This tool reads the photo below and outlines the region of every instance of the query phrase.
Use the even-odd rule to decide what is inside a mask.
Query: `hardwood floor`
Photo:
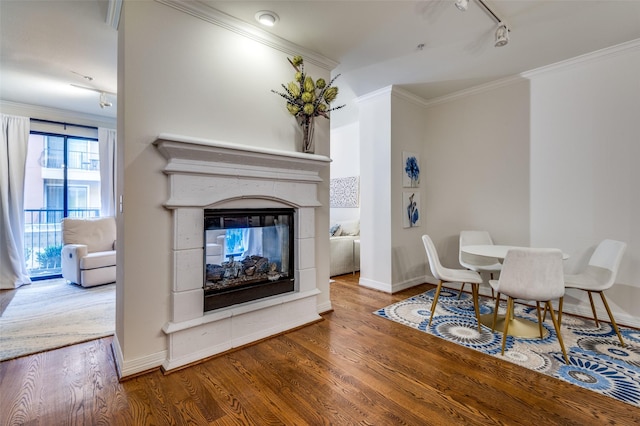
[[[240,425],[351,425],[421,425],[558,424],[565,425],[640,424],[640,409],[451,343],[373,315],[374,310],[427,290],[431,286],[423,285],[392,295],[366,289],[357,285],[357,276],[344,275],[331,284],[333,312],[323,315],[323,321],[167,375],[157,371],[119,382],[115,371],[110,337],[0,363],[0,417],[2,425],[99,425]]]

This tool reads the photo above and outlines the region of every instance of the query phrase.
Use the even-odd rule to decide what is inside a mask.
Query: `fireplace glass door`
[[[204,216],[205,242],[205,269],[204,273],[205,311],[216,309],[288,292],[294,291],[293,263],[294,249],[293,236],[294,209],[272,209],[224,210],[207,209]]]

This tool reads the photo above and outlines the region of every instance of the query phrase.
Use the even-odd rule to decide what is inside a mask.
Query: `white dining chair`
[[[592,295],[593,291],[599,294],[610,319],[612,325],[622,345],[625,346],[624,342],[604,294],[604,291],[610,288],[615,282],[620,264],[627,245],[625,242],[608,239],[604,239],[596,248],[584,270],[577,274],[564,274],[565,287],[570,288],[579,289],[587,292],[594,318],[595,323],[599,328],[599,324]]]
[[[471,245],[494,245],[493,241],[488,231],[476,230],[462,230],[459,236],[459,262],[461,266],[468,269],[479,273],[487,271],[490,275],[490,279],[494,279],[494,273],[500,272],[502,265],[497,259],[488,257],[475,255],[461,251],[463,247]],[[459,298],[464,288],[464,284],[462,284],[460,291]],[[492,297],[494,296],[492,288]]]
[[[481,327],[479,310],[478,289],[479,285],[483,280],[479,273],[474,271],[458,269],[451,269],[443,266],[440,262],[438,254],[434,244],[430,237],[425,234],[422,238],[432,275],[439,281],[431,308],[431,313],[429,321],[429,326],[431,324],[438,300],[443,283],[447,282],[451,283],[455,282],[466,283],[472,283],[472,288],[473,300],[478,327],[478,331],[481,332]]]
[[[499,279],[489,281],[490,285],[497,293],[492,329],[495,329],[497,315],[501,294],[507,296],[507,305],[503,332],[501,353],[504,355],[510,320],[513,316],[514,300],[535,301],[537,314],[540,337],[544,336],[541,315],[540,302],[544,302],[550,314],[565,361],[568,365],[569,362],[561,335],[559,322],[565,290],[563,275],[563,255],[559,249],[539,248],[515,248],[508,251],[503,263]],[[551,301],[558,298],[558,318],[556,318]]]

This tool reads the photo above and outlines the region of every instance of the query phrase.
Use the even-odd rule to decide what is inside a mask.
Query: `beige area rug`
[[[69,283],[62,279],[37,281],[14,290],[0,290],[0,361],[57,348],[110,335],[115,331],[115,283],[89,288],[85,288]]]

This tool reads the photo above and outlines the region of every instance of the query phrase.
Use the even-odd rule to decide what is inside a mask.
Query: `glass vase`
[[[313,154],[315,150],[313,137],[314,135],[314,117],[305,116],[300,120],[300,124],[303,136],[302,139],[302,153],[309,153]]]

